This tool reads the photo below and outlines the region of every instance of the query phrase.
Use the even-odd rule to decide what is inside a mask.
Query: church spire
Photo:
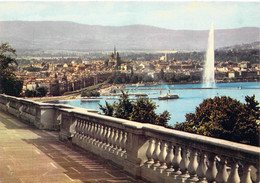
[[[116,46],[114,46],[114,54],[115,58],[117,54],[116,50]]]

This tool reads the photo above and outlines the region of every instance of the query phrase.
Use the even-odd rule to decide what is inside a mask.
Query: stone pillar
[[[66,111],[62,111],[61,109],[61,122],[60,126],[59,139],[63,141],[71,140],[72,137],[75,133],[75,129],[76,121],[74,117],[73,113]]]
[[[35,106],[36,108],[36,117],[34,123],[35,126],[39,129],[54,130],[54,126],[56,126],[56,118],[55,120],[56,114],[55,109],[53,105],[46,105],[40,104]]]
[[[149,145],[149,141],[147,140],[143,134],[143,130],[141,128],[137,128],[137,126],[131,125],[128,126],[126,123],[127,140],[126,143],[126,149],[127,157],[124,165],[124,170],[126,171],[135,177],[141,177],[141,166],[143,166],[144,162],[147,161],[146,152]]]

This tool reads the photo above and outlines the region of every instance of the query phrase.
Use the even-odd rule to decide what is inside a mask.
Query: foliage
[[[150,99],[146,98],[139,98],[133,105],[133,110],[130,117],[130,120],[135,121],[146,123],[150,123],[162,126],[167,126],[167,123],[170,119],[170,115],[168,111],[164,111],[163,113],[158,115],[155,111],[157,107],[155,103]]]
[[[129,96],[126,92],[125,94],[122,90],[122,95],[120,96],[119,103],[115,103],[115,111],[114,116],[119,118],[128,119],[129,119],[133,110],[133,105],[129,98]]]
[[[36,87],[36,89],[31,90],[27,89],[25,92],[25,96],[28,97],[42,97],[46,96],[48,90],[46,89],[48,88],[41,86],[43,87]]]
[[[17,64],[16,60],[11,56],[16,56],[15,52],[17,52],[7,43],[2,43],[0,46],[0,93],[4,93],[8,95],[16,96],[20,96],[21,91],[22,93],[23,81],[17,78],[13,70],[13,66],[17,66]]]
[[[106,104],[107,105],[103,106],[99,104],[100,109],[101,109],[104,114],[109,116],[113,116],[114,112],[114,106],[115,102],[113,105],[109,104],[106,100],[105,102]]]
[[[192,81],[200,81],[201,79],[201,74],[197,75],[196,76],[192,75],[189,76],[182,73],[178,73],[178,74],[171,72],[167,73],[163,71],[163,68],[159,73],[155,74],[155,77],[151,77],[148,73],[134,73],[132,72],[128,74],[119,72],[120,71],[114,72],[113,72],[111,76],[107,79],[107,82],[111,84],[131,84],[135,83],[152,82],[161,82],[159,81],[168,82],[173,82]]]
[[[106,102],[106,106],[99,105],[102,112],[106,115],[112,116],[116,117],[130,120],[139,122],[148,123],[169,127],[167,123],[170,119],[170,115],[168,111],[164,111],[163,113],[158,115],[155,111],[157,107],[156,105],[151,99],[147,98],[138,98],[136,102],[131,101],[128,94],[122,91],[122,95],[121,95],[118,103],[114,101],[113,105],[110,104]]]
[[[37,67],[29,66],[31,67],[27,67],[23,69],[26,70],[30,72],[38,72],[42,70],[41,68]]]
[[[256,107],[260,104],[255,100],[255,96],[250,97],[246,95],[246,104],[243,104],[237,100],[224,96],[220,97],[216,97],[213,99],[206,99],[197,107],[195,113],[186,114],[186,122],[175,125],[175,129],[208,136],[229,140],[237,142],[250,144],[253,145],[258,145],[260,124],[259,123],[259,107]]]
[[[155,103],[150,100],[152,99],[143,98],[139,98],[133,105],[133,109],[130,120],[146,123],[147,122],[154,124],[156,124],[157,120],[157,114],[155,113],[156,105]]]
[[[22,92],[23,85],[23,81],[19,80],[15,75],[13,71],[9,69],[5,69],[0,71],[0,82],[1,82],[0,86],[2,90],[2,92],[8,95],[15,96],[20,96],[21,90]]]
[[[100,96],[100,92],[96,91],[84,91],[81,93],[81,97],[99,97]]]

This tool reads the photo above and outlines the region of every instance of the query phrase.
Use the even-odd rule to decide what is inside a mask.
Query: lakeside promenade
[[[23,123],[15,117],[0,111],[0,183],[70,183],[68,182],[78,183],[82,182],[89,183],[114,183],[118,182],[123,183],[134,183],[138,182],[143,183],[143,181],[132,178],[121,169],[116,166],[109,161],[104,159],[73,145],[59,141],[58,138],[58,132],[52,131],[41,130]]]

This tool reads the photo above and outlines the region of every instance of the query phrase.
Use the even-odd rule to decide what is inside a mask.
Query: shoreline
[[[203,82],[194,82],[176,83],[163,83],[155,82],[157,83],[153,83],[131,84],[114,84],[116,85],[110,84],[108,87],[100,89],[99,92],[100,92],[100,96],[110,96],[114,95],[106,94],[106,93],[112,90],[119,90],[123,89],[127,86],[147,87],[151,87],[161,85],[176,85],[195,84],[199,84]],[[47,103],[50,102],[62,100],[79,100],[83,99],[80,97],[79,99],[80,94],[76,95],[74,94],[70,94],[72,95],[53,96],[42,97],[32,98],[28,97],[24,97],[25,99],[34,101]],[[218,81],[215,83],[238,83],[242,82],[247,83],[256,82],[260,82],[260,81],[244,81],[222,82]],[[192,89],[224,89],[222,88],[174,88],[174,90],[179,89],[177,90]],[[87,97],[89,98],[84,98],[87,99],[93,99],[93,97]],[[238,88],[226,88],[229,89],[240,89]],[[260,89],[260,88],[253,88],[256,89]]]

